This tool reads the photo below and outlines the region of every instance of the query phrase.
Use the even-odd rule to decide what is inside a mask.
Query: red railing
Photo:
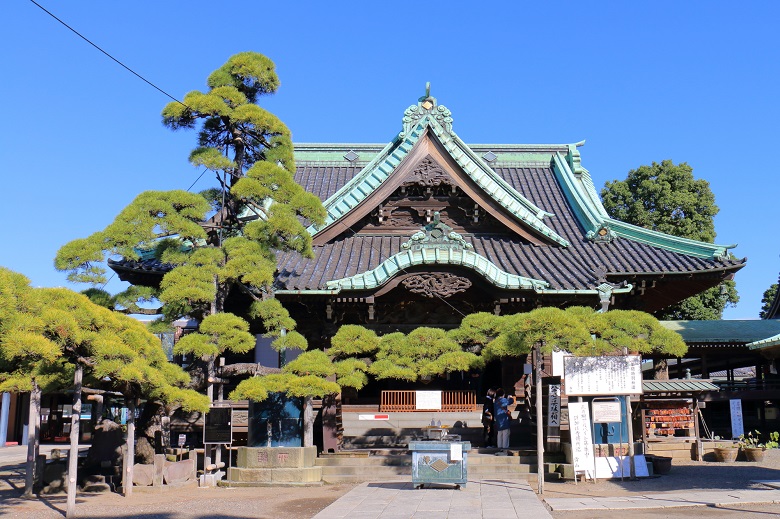
[[[420,412],[424,411],[428,412],[439,409],[417,408],[417,392],[413,390],[388,390],[381,392],[380,412]],[[477,411],[476,394],[474,391],[462,390],[446,390],[441,392],[441,412],[472,412]]]

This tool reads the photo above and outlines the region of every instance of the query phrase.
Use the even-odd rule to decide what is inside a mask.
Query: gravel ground
[[[206,488],[188,487],[174,490],[154,491],[135,491],[129,499],[114,493],[90,494],[78,494],[76,508],[78,517],[103,518],[131,517],[149,519],[243,518],[292,519],[309,519],[351,489],[355,485],[324,485],[313,487]],[[21,498],[24,482],[23,471],[5,471],[0,474],[0,516],[12,518],[62,518],[65,514],[67,497],[63,494],[37,497],[29,501]]]

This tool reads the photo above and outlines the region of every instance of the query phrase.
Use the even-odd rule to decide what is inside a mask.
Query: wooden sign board
[[[211,407],[205,416],[204,431],[204,444],[232,444],[232,407]]]
[[[560,425],[561,402],[560,393],[561,387],[558,383],[549,385],[548,402],[548,412],[547,414],[549,427],[559,427]]]
[[[623,356],[577,357],[572,356],[564,358],[565,384],[565,395],[570,396],[625,395],[634,395],[642,393],[641,358],[637,355]]]

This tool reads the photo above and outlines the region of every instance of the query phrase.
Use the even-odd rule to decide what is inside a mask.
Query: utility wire
[[[97,45],[45,8],[39,4],[34,0],[29,0],[35,5],[68,29],[88,43],[98,50],[106,56],[128,71],[158,91],[174,101],[186,107],[184,103],[168,93],[130,68]]]
[[[68,29],[119,65],[170,99],[186,107],[184,103],[142,76],[103,49],[80,33],[61,19],[45,8],[34,0],[29,0],[35,5]],[[466,315],[438,294],[433,294],[440,300],[463,317]],[[206,170],[205,169],[187,190],[188,191],[201,179]],[[353,233],[353,236],[357,235],[357,231],[351,227],[347,226],[340,222],[344,226]],[[370,246],[373,249],[379,254],[380,260],[384,256],[382,252]],[[105,287],[114,276],[113,274],[102,287]],[[404,269],[400,269],[402,272],[407,273]]]

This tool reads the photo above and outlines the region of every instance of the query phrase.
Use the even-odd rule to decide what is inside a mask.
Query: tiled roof
[[[719,343],[746,344],[764,340],[780,333],[780,320],[714,320],[710,321],[662,321],[661,324],[665,327],[680,334],[687,344],[698,343]]]
[[[744,263],[740,260],[723,260],[696,257],[619,237],[609,243],[594,243],[586,238],[584,230],[580,228],[550,163],[539,162],[533,166],[494,165],[495,172],[530,202],[555,215],[544,219],[547,226],[569,242],[569,247],[543,246],[535,245],[518,236],[502,235],[464,236],[465,240],[473,245],[476,253],[483,255],[504,271],[521,276],[546,281],[553,290],[595,289],[599,283],[595,270],[603,265],[608,275],[655,273],[694,273],[727,269],[736,270]],[[315,259],[307,260],[293,253],[280,254],[277,288],[287,290],[323,290],[327,281],[349,277],[377,267],[381,262],[401,251],[401,244],[408,240],[408,236],[357,235],[347,228],[342,236],[326,244],[314,247]],[[294,179],[321,198],[326,198],[337,190],[357,172],[357,168],[326,166],[319,168],[308,164],[298,168]]]
[[[642,384],[644,393],[687,393],[711,391],[719,391],[719,387],[709,382],[695,379],[681,379],[677,380],[643,380]]]

